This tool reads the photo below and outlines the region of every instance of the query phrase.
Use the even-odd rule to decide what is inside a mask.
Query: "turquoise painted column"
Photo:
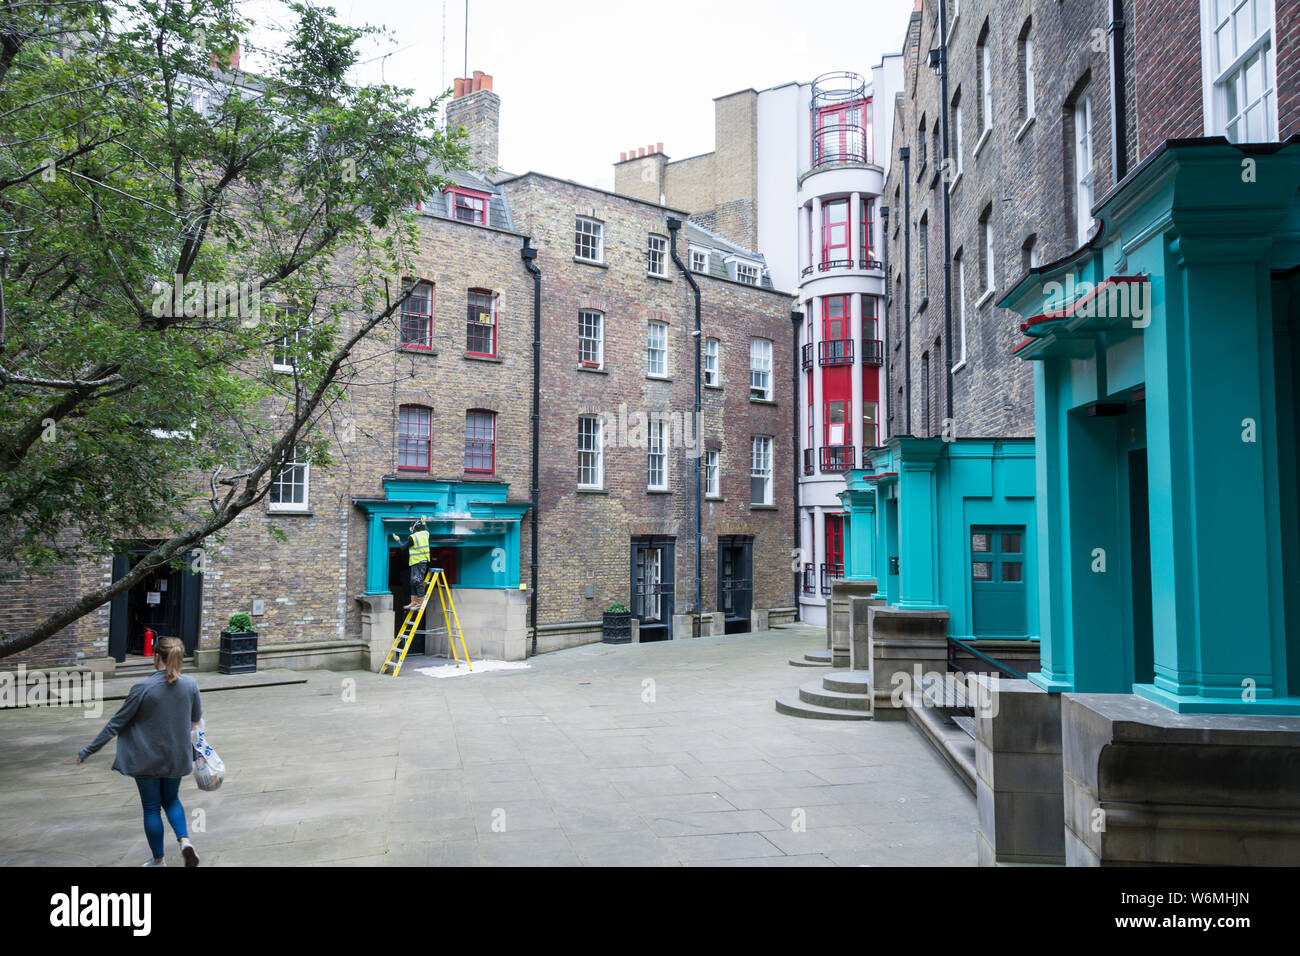
[[[1036,489],[1040,657],[1041,671],[1027,675],[1030,680],[1049,691],[1071,691],[1074,685],[1073,650],[1070,629],[1066,626],[1069,576],[1062,571],[1067,567],[1064,516],[1068,514],[1068,488],[1062,477],[1065,437],[1061,370],[1054,360],[1034,362],[1034,397],[1036,452]]]
[[[389,551],[382,517],[376,511],[369,515],[367,549],[366,594],[378,594],[389,593],[388,574],[388,565]]]
[[[876,542],[875,519],[875,494],[872,490],[851,490],[843,493],[842,498],[848,506],[850,533],[849,547],[846,554],[848,561],[845,573],[845,580],[866,581],[876,580],[875,559]]]
[[[942,449],[942,440],[907,440],[900,445],[898,460],[899,558],[899,592],[896,604],[899,608],[924,609],[939,607],[937,459]]]
[[[1261,712],[1269,699],[1286,695],[1285,630],[1276,458],[1277,434],[1273,409],[1272,324],[1267,257],[1271,246],[1267,228],[1249,213],[1216,219],[1216,235],[1182,237],[1169,244],[1167,259],[1167,321],[1147,330],[1146,347],[1154,663],[1154,685],[1139,685],[1137,692],[1180,711]]]

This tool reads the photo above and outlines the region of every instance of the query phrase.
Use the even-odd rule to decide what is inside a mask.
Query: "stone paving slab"
[[[187,779],[180,790],[204,866],[316,865],[377,866],[975,865],[976,809],[968,791],[908,722],[826,723],[776,714],[772,699],[799,684],[801,672],[786,661],[825,646],[823,630],[799,626],[754,634],[640,645],[590,645],[533,658],[528,669],[482,673],[438,680],[417,674],[410,659],[399,678],[360,672],[279,672],[303,683],[223,689],[204,698],[209,735],[230,768],[221,790],[204,794]],[[34,708],[0,711],[0,865],[138,865],[147,855],[134,783],[111,771],[114,743],[78,767],[74,757],[116,709],[111,703],[98,719],[85,719],[80,708]],[[181,864],[169,833],[169,864]]]

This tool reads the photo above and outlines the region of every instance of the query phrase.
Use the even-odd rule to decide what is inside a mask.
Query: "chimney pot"
[[[491,91],[493,88],[493,79],[492,75],[484,74],[481,81],[481,89]]]
[[[656,152],[661,153],[663,152],[663,142],[656,142]]]
[[[638,150],[638,157],[644,157],[646,153],[644,147],[640,147]]]
[[[453,98],[461,98],[465,93],[465,79],[457,77],[454,81]]]
[[[624,150],[624,152],[620,152],[619,162],[625,162],[627,158],[627,154]]]

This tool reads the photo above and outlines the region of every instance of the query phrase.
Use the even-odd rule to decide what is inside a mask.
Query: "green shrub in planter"
[[[256,671],[258,633],[253,628],[252,618],[247,613],[239,612],[230,617],[227,628],[221,632],[219,654],[218,671],[223,674],[251,673]]]
[[[603,614],[602,625],[602,642],[615,644],[631,642],[631,613],[628,607],[619,601],[608,607]]]

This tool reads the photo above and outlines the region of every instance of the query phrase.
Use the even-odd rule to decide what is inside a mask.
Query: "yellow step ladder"
[[[456,636],[460,638],[461,649],[468,669],[472,670],[462,631],[445,572],[438,568],[431,568],[424,578],[424,597],[418,608],[409,610],[380,670],[381,675],[391,666],[393,676],[397,676],[409,650],[426,608],[436,591],[440,603],[454,659],[459,667],[460,659],[456,649]]]

